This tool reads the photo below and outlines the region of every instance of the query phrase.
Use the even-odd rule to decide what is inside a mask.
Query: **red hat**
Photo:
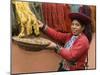
[[[91,19],[87,16],[82,13],[71,13],[70,12],[69,17],[71,20],[76,19],[80,21],[85,24],[87,24],[91,23]]]

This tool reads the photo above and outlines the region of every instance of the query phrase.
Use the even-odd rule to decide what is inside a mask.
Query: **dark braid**
[[[85,24],[87,23],[84,23],[80,20],[78,20],[82,26],[83,27],[84,27],[83,33],[86,35],[89,41],[90,42],[91,42],[92,36],[92,25],[89,23]]]
[[[92,29],[91,24],[87,24],[89,25],[85,25],[85,28],[83,32],[87,37],[90,43],[92,39]]]

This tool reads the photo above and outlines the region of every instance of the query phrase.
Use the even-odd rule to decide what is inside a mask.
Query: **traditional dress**
[[[45,30],[45,33],[49,36],[53,38],[53,39],[62,43],[65,43],[65,46],[62,48],[60,48],[58,54],[59,52],[59,56],[60,54],[64,59],[64,61],[63,68],[67,70],[77,70],[82,69],[80,70],[85,69],[85,66],[86,62],[85,61],[88,54],[89,44],[89,42],[86,36],[82,33],[82,34],[78,36],[74,36],[73,34],[62,33],[58,32],[53,29],[49,27],[48,26]]]

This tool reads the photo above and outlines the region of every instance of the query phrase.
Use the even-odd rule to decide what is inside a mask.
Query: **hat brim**
[[[82,23],[87,24],[91,23],[91,19],[87,16],[81,13],[70,13],[69,16],[70,19],[72,20],[76,19],[81,21]]]

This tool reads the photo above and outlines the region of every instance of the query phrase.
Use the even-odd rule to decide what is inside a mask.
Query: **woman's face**
[[[71,30],[73,35],[79,35],[81,33],[83,33],[81,32],[85,29],[84,28],[80,23],[78,20],[73,20],[71,26]]]

